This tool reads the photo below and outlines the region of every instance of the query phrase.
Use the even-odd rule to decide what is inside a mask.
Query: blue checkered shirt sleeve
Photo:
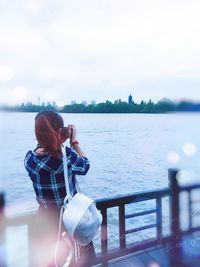
[[[66,154],[71,166],[72,172],[76,175],[85,175],[88,171],[90,167],[90,165],[89,161],[86,157],[82,157],[77,154],[75,150],[69,147],[66,147]]]

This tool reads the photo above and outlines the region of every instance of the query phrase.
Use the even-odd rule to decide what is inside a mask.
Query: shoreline
[[[66,112],[54,109],[56,110],[53,110],[62,114],[95,114],[93,115],[98,114],[96,115],[103,114],[135,114],[139,115],[141,114],[160,115],[164,114],[162,115],[168,114],[166,115],[183,114],[199,114],[200,112],[200,111],[180,111],[162,112]],[[35,111],[25,111],[13,110],[9,110],[1,109],[0,107],[0,112],[3,113],[37,113],[44,110],[49,110],[47,109],[43,109]]]

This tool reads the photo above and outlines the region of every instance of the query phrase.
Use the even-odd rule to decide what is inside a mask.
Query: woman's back
[[[30,178],[33,184],[33,186],[36,196],[37,202],[44,207],[48,207],[52,205],[56,205],[60,209],[62,205],[67,192],[65,186],[64,173],[62,155],[58,158],[52,157],[49,153],[39,154],[34,151],[28,151],[25,157],[24,163],[27,170]],[[80,157],[74,150],[67,146],[65,149],[67,157],[67,163],[69,178],[72,184],[70,192],[74,195],[76,192],[76,175],[82,175],[86,174],[89,169],[90,165],[88,159],[85,157]]]

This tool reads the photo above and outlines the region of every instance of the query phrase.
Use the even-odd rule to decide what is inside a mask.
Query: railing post
[[[181,259],[180,240],[180,205],[179,198],[180,188],[177,177],[179,170],[175,169],[169,169],[168,171],[169,187],[171,191],[170,204],[170,210],[171,216],[170,220],[171,234],[171,240],[170,249],[171,259],[174,263],[172,264],[179,263]]]
[[[159,244],[162,240],[162,201],[161,197],[157,197],[159,198],[156,198],[156,216],[157,232],[157,237]]]
[[[120,249],[123,249],[121,250],[125,249],[126,245],[125,230],[125,209],[124,205],[120,205],[119,208],[119,237]]]
[[[0,266],[2,267],[6,267],[7,265],[6,260],[7,262],[6,257],[5,234],[5,215],[4,211],[5,205],[5,198],[4,193],[0,193]]]
[[[174,169],[169,169],[168,173],[169,175],[169,187],[171,190],[171,232],[174,238],[175,237],[179,237],[180,231],[180,214],[179,195],[179,186],[177,178],[178,170]]]
[[[104,257],[102,264],[102,267],[106,267],[108,266],[108,262],[107,258],[108,254],[108,240],[107,223],[107,209],[105,208],[101,210],[102,215],[103,219],[101,227],[101,248],[102,254]]]
[[[189,214],[189,229],[191,229],[193,224],[192,219],[192,201],[191,194],[191,190],[189,190],[188,193],[188,200]]]

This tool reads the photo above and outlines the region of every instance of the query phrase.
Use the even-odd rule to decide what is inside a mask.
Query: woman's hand
[[[74,125],[68,125],[69,136],[70,138],[70,143],[72,143],[76,141],[77,141],[76,133],[76,129]],[[73,148],[79,156],[84,157],[86,157],[84,153],[81,149],[78,142],[75,144],[71,144]]]
[[[76,141],[76,130],[75,125],[68,125],[68,130],[70,141],[71,142]]]

